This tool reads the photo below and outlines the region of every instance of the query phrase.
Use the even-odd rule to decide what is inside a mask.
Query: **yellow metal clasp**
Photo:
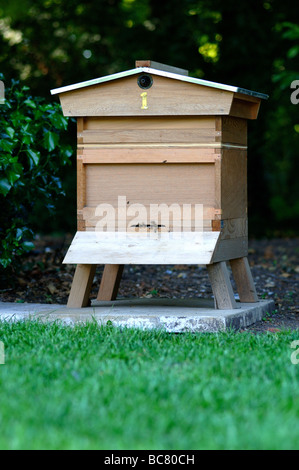
[[[140,95],[142,99],[142,102],[141,109],[148,109],[147,98],[147,92],[142,92]]]

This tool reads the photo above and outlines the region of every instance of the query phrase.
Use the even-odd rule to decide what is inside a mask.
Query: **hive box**
[[[69,308],[88,306],[90,289],[97,264],[104,264],[105,268],[98,296],[99,301],[115,299],[124,264],[195,264],[207,266],[217,308],[237,308],[228,273],[226,262],[230,262],[241,302],[256,302],[257,297],[247,258],[248,250],[247,219],[247,120],[257,118],[261,101],[266,95],[236,87],[189,77],[187,71],[149,61],[137,61],[135,69],[52,90],[51,94],[58,94],[64,115],[77,118],[77,210],[78,230],[64,260],[77,266],[68,304]]]

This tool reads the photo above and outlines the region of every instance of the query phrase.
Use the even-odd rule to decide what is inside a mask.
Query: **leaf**
[[[16,239],[17,241],[21,240],[22,236],[23,236],[23,232],[21,228],[17,228],[16,235]]]
[[[59,139],[59,137],[56,133],[47,131],[49,132],[47,132],[45,133],[43,141],[43,145],[45,149],[49,151],[53,151],[58,143]]]
[[[63,164],[63,165],[70,164],[70,159],[72,156],[74,152],[73,148],[69,146],[64,146],[66,147],[62,147],[62,150],[60,154],[61,160]]]
[[[36,152],[30,149],[27,149],[26,151],[29,157],[30,161],[30,163],[36,166],[37,166],[39,162],[40,156],[39,152]]]
[[[63,116],[60,114],[54,113],[56,114],[51,115],[49,118],[54,127],[58,129],[67,130],[68,122],[67,118]]]
[[[8,136],[12,139],[13,138],[15,134],[15,130],[11,127],[6,127],[4,130]]]
[[[24,144],[29,145],[33,143],[34,143],[34,139],[33,135],[29,134],[31,133],[25,132],[27,133],[23,133],[22,140]]]
[[[34,109],[36,108],[36,103],[32,100],[28,98],[23,102],[25,103],[22,103],[26,106],[31,108]]]
[[[28,241],[24,241],[22,247],[23,245],[23,248],[27,251],[29,251],[35,247],[33,242]]]
[[[298,55],[299,51],[299,46],[296,45],[294,46],[290,49],[288,50],[287,55],[288,58],[292,59]]]
[[[6,268],[11,264],[12,260],[11,258],[0,258],[0,264],[5,268]]]
[[[7,152],[9,152],[13,149],[14,145],[14,143],[8,140],[3,139],[0,141],[0,145],[2,149],[3,150]]]
[[[8,179],[10,184],[12,185],[19,179],[21,175],[21,171],[17,167],[10,170],[8,170]]]
[[[11,189],[11,185],[8,180],[7,178],[4,178],[0,180],[0,194],[6,196],[10,189]]]
[[[10,154],[12,153],[2,153],[1,151],[0,156],[0,165],[2,166],[6,165],[13,164],[16,162],[17,162],[17,157],[14,157]]]

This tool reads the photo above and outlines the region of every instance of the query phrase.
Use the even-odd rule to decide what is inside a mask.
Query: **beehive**
[[[247,120],[257,118],[261,101],[266,95],[236,87],[189,77],[187,71],[148,61],[137,61],[134,69],[57,89],[51,92],[59,95],[64,115],[76,117],[78,128],[77,151],[77,200],[78,230],[63,262],[77,264],[74,280],[68,303],[68,307],[79,307],[88,305],[89,292],[97,264],[106,264],[99,292],[98,299],[106,300],[115,299],[124,264],[198,264],[207,265],[217,308],[237,308],[225,262],[230,261],[241,301],[249,302],[258,301],[247,259],[248,249],[247,218]],[[162,208],[168,209],[169,217],[161,218]],[[106,231],[102,229],[106,221]]]

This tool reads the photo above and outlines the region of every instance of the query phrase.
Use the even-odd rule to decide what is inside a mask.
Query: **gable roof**
[[[182,81],[214,88],[221,90],[244,94],[247,95],[262,99],[268,99],[268,95],[238,87],[205,80],[197,78],[189,77],[189,76],[148,67],[137,67],[129,70],[113,74],[90,80],[50,90],[52,95],[63,93],[87,87],[123,78],[142,73],[147,73],[163,77]]]

